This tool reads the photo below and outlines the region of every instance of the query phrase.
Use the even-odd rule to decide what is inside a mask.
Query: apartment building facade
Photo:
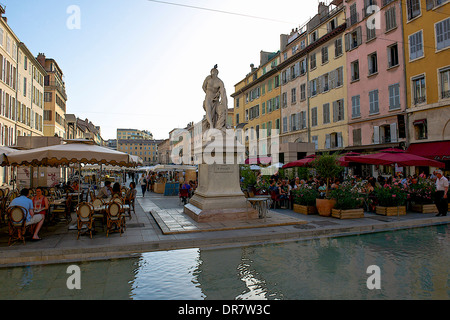
[[[148,131],[144,130],[132,129],[128,129],[118,128],[117,131],[117,140],[123,140],[144,139],[153,139],[153,134]]]
[[[143,161],[144,166],[152,165],[157,164],[159,160],[158,157],[158,146],[163,140],[137,139],[121,139],[117,141],[117,150],[123,152],[133,155],[139,156]]]
[[[346,25],[345,13],[343,1],[334,1],[329,5],[320,2],[318,9],[318,14],[308,22],[308,30],[309,46],[308,59],[309,63],[308,84],[310,140],[314,144],[317,151],[321,152],[335,150],[341,150],[348,146],[348,115],[346,111],[347,100],[346,63],[346,52],[344,48],[344,32]]]
[[[407,110],[407,119],[410,147],[410,151],[417,152],[424,156],[432,156],[439,160],[450,160],[450,44],[450,0],[407,0],[404,5],[405,9],[403,17],[404,33],[405,55],[406,80],[408,89],[406,98]]]
[[[238,128],[242,127],[244,135],[241,142],[245,144],[247,157],[251,158],[255,158],[259,155],[266,155],[271,153],[267,144],[262,145],[262,150],[259,150],[257,141],[271,136],[274,129],[279,131],[281,127],[281,113],[280,109],[281,89],[281,75],[279,66],[280,62],[280,51],[272,53],[261,51],[260,56],[260,66],[255,68],[252,63],[251,71],[245,78],[235,85],[235,92],[231,95],[234,99],[234,121],[233,125]]]
[[[44,96],[44,136],[56,136],[66,138],[65,125],[65,120],[67,97],[63,75],[62,71],[55,59],[47,58],[44,53],[39,53],[36,59],[37,59],[44,68],[47,74],[44,80],[45,89]]]
[[[391,147],[406,146],[406,125],[405,121],[406,107],[406,93],[405,72],[402,17],[402,1],[396,0],[349,0],[346,5],[347,21],[347,29],[345,33],[345,49],[347,56],[346,68],[348,71],[346,80],[348,93],[347,100],[347,113],[349,117],[349,148],[356,151],[373,150]]]

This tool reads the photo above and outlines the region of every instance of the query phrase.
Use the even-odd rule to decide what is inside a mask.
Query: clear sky
[[[180,6],[144,0],[0,0],[6,8],[5,15],[12,30],[36,57],[41,51],[49,58],[55,59],[64,73],[68,98],[67,111],[83,119],[87,118],[100,127],[104,140],[116,138],[116,128],[133,128],[151,131],[156,139],[167,139],[172,128],[185,127],[190,121],[199,122],[205,113],[202,107],[204,96],[202,89],[203,81],[215,64],[219,66],[219,77],[224,81],[228,96],[234,92],[234,85],[244,78],[250,70],[250,63],[259,66],[259,54],[261,50],[274,52],[279,50],[280,34],[287,34],[316,14],[318,1],[307,0],[167,0],[167,2],[185,5]],[[66,12],[71,5],[77,5],[81,14],[75,17],[73,11]],[[67,21],[79,23],[79,29],[68,28]],[[188,6],[211,9],[216,11],[197,9]],[[229,98],[229,107],[233,107],[233,99]]]

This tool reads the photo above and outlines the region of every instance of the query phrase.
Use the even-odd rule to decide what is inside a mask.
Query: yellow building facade
[[[67,96],[65,88],[65,83],[63,79],[63,72],[55,60],[50,58],[46,58],[45,54],[39,52],[37,59],[44,68],[47,73],[44,82],[44,86],[45,90],[44,95],[44,122],[43,129],[45,136],[57,136],[62,138],[66,138],[65,127],[65,120]]]
[[[346,72],[346,53],[344,45],[345,15],[343,1],[333,1],[337,5],[330,6],[320,3],[317,15],[308,22],[308,36],[310,49],[308,53],[308,65],[309,69],[308,78],[308,93],[310,141],[315,144],[316,151],[331,151],[340,150],[348,146],[348,116],[346,110],[347,99]]]
[[[410,144],[415,144],[450,140],[450,1],[434,0],[407,0],[404,4],[403,20],[405,51],[405,62],[407,90],[407,121]]]
[[[281,94],[281,74],[277,67],[280,62],[280,52],[272,53],[262,51],[260,65],[257,69],[251,64],[251,71],[245,78],[235,85],[235,92],[231,95],[234,99],[234,103],[233,126],[238,127],[243,126],[243,130],[246,148],[247,157],[255,157],[259,154],[267,154],[271,150],[257,150],[257,142],[260,138],[272,135],[272,130],[280,130],[281,126],[280,96]]]

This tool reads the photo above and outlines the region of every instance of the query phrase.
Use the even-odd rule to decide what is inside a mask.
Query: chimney
[[[46,58],[44,53],[39,53],[37,57],[38,62],[45,68],[45,62]]]

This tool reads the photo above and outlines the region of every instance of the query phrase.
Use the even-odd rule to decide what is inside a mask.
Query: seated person
[[[136,186],[135,182],[130,182],[129,186],[130,188],[130,190],[128,190],[125,200],[125,204],[130,204],[135,200],[137,193]]]
[[[43,191],[41,187],[37,187],[39,188],[36,188],[36,193],[34,197],[32,198],[34,211],[35,214],[41,214],[45,216],[45,214],[47,214],[49,207],[49,203],[47,198],[43,195]]]
[[[78,191],[79,189],[78,181],[74,181],[72,185],[73,186],[71,186],[74,191]]]
[[[122,194],[121,193],[121,188],[119,183],[118,182],[114,183],[114,184],[112,188],[112,195],[118,194],[121,198]]]
[[[112,195],[112,189],[110,185],[111,185],[111,182],[107,180],[105,183],[104,187],[102,187],[99,191],[97,195],[97,198],[110,198]]]
[[[19,206],[23,207],[26,211],[26,226],[36,224],[36,227],[32,239],[35,240],[41,240],[38,234],[44,222],[44,215],[42,214],[34,213],[33,205],[33,201],[28,198],[29,194],[29,189],[25,188],[20,191],[20,196],[12,200],[9,207],[15,206]]]

